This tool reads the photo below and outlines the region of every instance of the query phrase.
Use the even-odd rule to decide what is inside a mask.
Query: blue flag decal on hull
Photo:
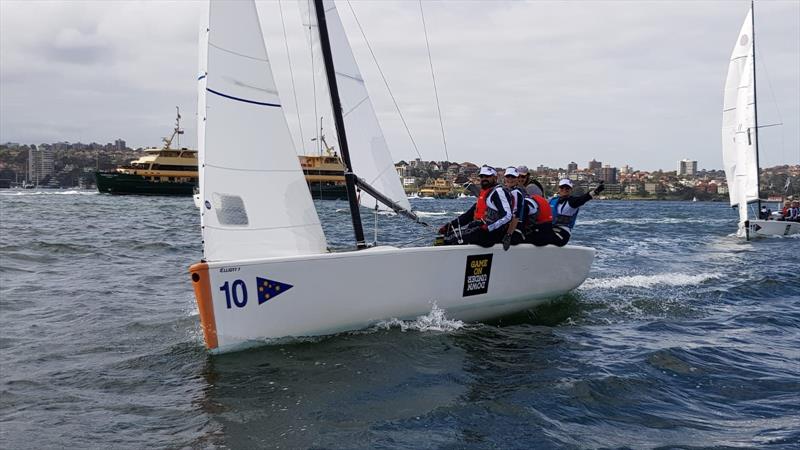
[[[263,304],[278,295],[292,288],[292,285],[263,278],[257,277],[258,293],[258,301],[259,305]]]

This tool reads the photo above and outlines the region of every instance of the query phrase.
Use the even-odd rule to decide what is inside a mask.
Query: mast
[[[361,249],[366,248],[358,201],[355,188],[356,177],[352,170],[341,105],[333,62],[324,8],[322,0],[314,0],[314,6],[318,27],[321,47],[331,100],[334,120],[338,138],[340,152],[345,166],[345,175],[346,187],[357,248]]]
[[[753,130],[755,134],[756,173],[756,190],[758,202],[757,205],[757,213],[756,217],[759,217],[761,208],[760,185],[760,169],[759,156],[758,133],[757,105],[756,86],[757,84],[756,79],[755,34],[754,9],[754,0],[751,0],[751,24],[752,34],[751,38],[753,67],[752,69],[753,85],[753,95],[754,123]]]

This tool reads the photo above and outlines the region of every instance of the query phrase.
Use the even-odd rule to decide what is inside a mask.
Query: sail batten
[[[294,148],[273,75],[254,1],[210,2],[205,38],[201,43],[201,75],[198,88],[198,115],[200,174],[200,193],[203,203],[201,216],[205,259],[209,261],[236,260],[326,252],[326,241]]]

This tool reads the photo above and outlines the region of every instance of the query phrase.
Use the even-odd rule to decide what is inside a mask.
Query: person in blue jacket
[[[552,209],[553,217],[553,229],[555,237],[552,243],[557,246],[563,246],[567,244],[571,236],[571,232],[575,224],[579,209],[583,205],[594,197],[601,193],[605,188],[602,181],[595,189],[580,196],[573,196],[573,182],[569,179],[562,179],[559,183],[558,192],[549,202]]]

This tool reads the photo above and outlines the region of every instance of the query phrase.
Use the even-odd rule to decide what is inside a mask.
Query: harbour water
[[[487,324],[461,324],[437,309],[414,321],[389,320],[367,330],[326,337],[291,341],[228,355],[210,357],[204,350],[187,268],[201,257],[198,213],[190,198],[114,197],[87,191],[0,192],[0,448],[522,448],[669,448],[734,447],[797,448],[800,430],[800,238],[778,238],[749,242],[734,237],[736,216],[727,204],[593,201],[582,209],[573,243],[595,247],[598,255],[584,286],[542,308]],[[379,242],[396,245],[433,240],[431,231],[396,217],[378,215]],[[331,247],[346,247],[352,241],[346,202],[318,203]],[[415,200],[411,202],[431,223],[439,223],[468,208],[472,199]],[[401,289],[414,296],[416,287],[399,281],[386,289]],[[370,237],[375,218],[367,212],[363,218]]]

